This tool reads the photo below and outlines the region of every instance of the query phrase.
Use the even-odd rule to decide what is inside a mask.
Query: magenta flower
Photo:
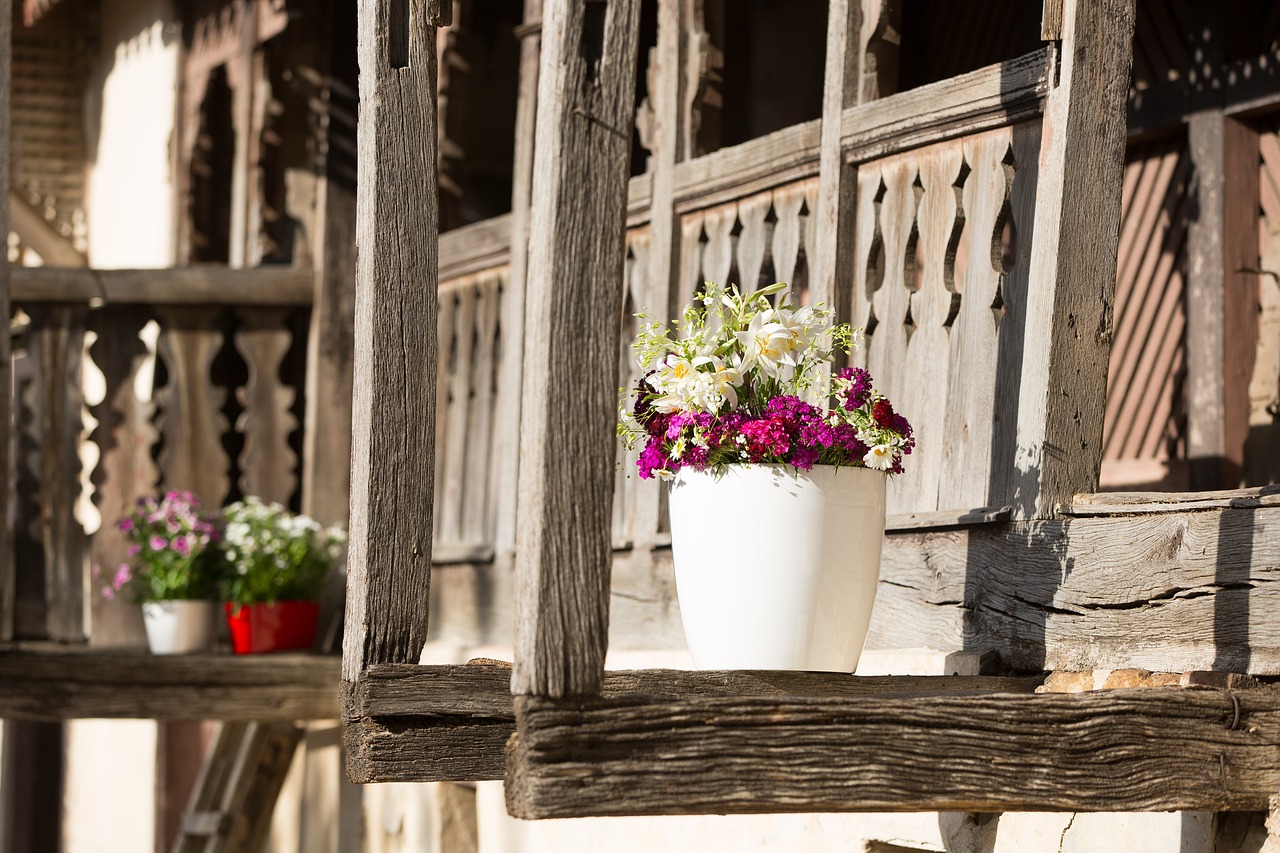
[[[157,535],[152,535],[149,540],[149,544],[152,551],[161,551],[166,549],[167,545],[167,541],[162,537]]]

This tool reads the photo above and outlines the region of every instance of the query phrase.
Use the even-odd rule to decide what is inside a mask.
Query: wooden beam
[[[366,0],[359,9],[360,119],[358,128],[357,245],[351,507],[343,676],[350,683],[370,663],[416,661],[426,636],[433,510],[437,299],[438,197],[436,191],[436,25],[446,13],[443,0],[409,4],[396,0]]]
[[[57,720],[80,718],[146,718],[160,720],[218,719],[231,720],[333,719],[338,716],[338,684],[340,664],[336,657],[291,654],[234,656],[212,654],[156,656],[135,652],[39,650],[0,651],[0,719]]]
[[[829,0],[817,209],[809,219],[809,227],[816,228],[816,256],[810,260],[809,300],[834,308],[838,322],[849,321],[852,274],[853,221],[856,204],[856,168],[844,161],[842,141],[842,118],[844,110],[858,104],[864,55],[864,3],[860,0]],[[869,12],[878,21],[880,0],[868,0]]]
[[[617,377],[613,358],[581,360],[586,353],[617,353],[619,344],[626,190],[632,124],[640,5],[638,0],[552,0],[545,6],[533,183],[533,211],[525,322],[526,339],[540,344],[525,350],[522,397],[517,560],[516,662],[512,691],[556,696],[595,692],[600,686],[607,639],[614,442],[611,427],[615,414]]]
[[[1075,492],[1095,491],[1101,463],[1102,426],[1116,273],[1121,202],[1121,175],[1126,138],[1124,105],[1127,97],[1135,12],[1133,0],[1109,0],[1104,3],[1064,0],[1063,39],[1044,115],[1029,280],[1036,283],[1026,295],[1021,382],[1019,386],[1014,477],[1022,482],[1015,512],[1024,517],[1050,515],[1069,503]]]
[[[52,267],[17,268],[11,273],[13,301],[19,303],[46,303],[69,302],[96,306],[111,303],[167,305],[298,306],[308,306],[313,302],[314,273],[310,268],[273,266],[239,269],[213,265],[162,269],[116,270],[77,269]]]
[[[464,781],[501,779],[504,771],[503,748],[515,729],[515,704],[509,690],[509,668],[477,665],[434,667],[400,665],[375,667],[366,672],[344,711],[349,721],[345,741],[354,758],[350,765],[360,782],[399,781]],[[693,696],[788,696],[831,697],[1008,692],[1029,693],[1042,683],[1042,677],[865,677],[803,672],[703,672],[668,670],[606,672],[602,695],[612,699],[638,696],[679,698]]]
[[[9,191],[9,210],[12,230],[17,233],[22,244],[36,252],[47,265],[70,267],[82,267],[86,265],[85,256],[73,247],[70,241],[56,230],[43,216],[15,193]]]
[[[439,237],[439,278],[442,283],[478,272],[511,263],[514,272],[515,256],[512,251],[513,235],[519,226],[514,207],[513,212],[450,230]],[[521,227],[527,244],[527,222]],[[524,194],[526,206],[529,192],[527,188]]]
[[[557,700],[517,698],[517,736],[508,749],[506,784],[508,811],[523,818],[605,815],[878,811],[1072,811],[1263,810],[1280,783],[1280,691],[1154,688],[1070,694],[901,696],[838,698],[714,697]]]

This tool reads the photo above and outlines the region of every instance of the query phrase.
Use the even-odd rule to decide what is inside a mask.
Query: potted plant
[[[265,503],[253,496],[224,508],[225,529],[222,549],[228,568],[223,577],[222,590],[234,653],[241,654],[311,648],[314,641],[320,598],[327,577],[340,555],[346,536],[337,528],[324,529],[310,517],[293,514],[277,503]]]
[[[108,600],[122,594],[141,603],[148,644],[154,654],[170,654],[206,650],[212,646],[217,631],[217,594],[219,563],[215,547],[220,535],[213,521],[201,514],[197,498],[188,491],[169,491],[161,497],[139,497],[132,512],[116,522],[129,544],[126,552],[130,561],[120,563],[112,577],[101,584],[100,592]]]
[[[854,367],[830,374],[836,356],[851,354],[856,338],[849,326],[832,324],[831,312],[820,307],[791,308],[783,296],[776,308],[768,298],[786,290],[780,283],[750,294],[708,283],[674,325],[645,321],[633,346],[645,374],[634,390],[629,412],[624,395],[619,433],[629,449],[642,448],[637,461],[640,477],[670,480],[670,518],[678,597],[687,640],[696,665],[702,668],[795,669],[851,672],[856,667],[869,625],[884,533],[886,476],[899,472],[914,443],[911,426],[874,387],[868,371]]]

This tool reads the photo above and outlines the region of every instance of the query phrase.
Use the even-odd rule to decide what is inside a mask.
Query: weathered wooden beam
[[[96,305],[111,303],[166,305],[307,306],[313,301],[314,272],[307,267],[269,266],[241,269],[218,266],[194,266],[164,269],[106,270],[47,267],[14,269],[11,275],[13,301],[19,303],[65,302]]]
[[[0,719],[57,720],[80,718],[113,718],[263,720],[329,719],[338,717],[339,660],[335,657],[287,654],[256,656],[200,655],[154,656],[139,652],[73,651],[44,650],[0,652]]]
[[[1280,691],[1156,688],[1071,694],[902,696],[841,698],[714,697],[557,700],[517,698],[517,735],[508,748],[507,810],[521,818],[609,815],[858,811],[1078,811],[1261,810],[1280,783]]]
[[[1098,2],[1063,0],[1063,38],[1044,114],[1029,279],[1036,284],[1025,295],[1022,368],[1018,393],[1017,450],[1012,473],[1020,481],[1015,512],[1024,517],[1049,515],[1068,504],[1075,493],[1095,490],[1101,463],[1103,415],[1117,262],[1122,170],[1126,136],[1125,114],[1135,13],[1133,0]]]
[[[517,560],[516,662],[512,691],[556,696],[598,691],[607,639],[614,442],[610,427],[615,416],[616,380],[614,360],[594,358],[582,364],[583,353],[618,352],[627,175],[634,107],[634,84],[639,22],[639,0],[551,0],[545,5],[534,168],[532,224],[525,320],[525,338],[540,345],[525,348],[522,395]]]
[[[457,228],[440,235],[439,242],[439,280],[444,282],[510,263],[514,266],[515,256],[512,252],[512,235],[519,229],[524,235],[524,243],[528,241],[527,222],[521,229],[514,208],[513,212]],[[527,205],[528,188],[524,193]]]
[[[357,244],[351,505],[343,679],[352,683],[369,663],[416,661],[426,635],[432,534],[436,365],[438,198],[436,191],[436,24],[447,13],[443,0],[412,4],[393,0],[364,0],[359,7],[360,122],[358,127]]]
[[[515,704],[509,689],[509,668],[473,665],[437,667],[390,665],[370,668],[348,698],[346,743],[353,760],[350,765],[359,782],[501,780],[504,767],[503,748],[515,729]],[[683,698],[694,696],[766,696],[843,697],[897,694],[1032,692],[1042,681],[1042,677],[862,677],[800,672],[703,672],[668,670],[640,670],[606,672],[602,695],[611,699],[637,696]]]
[[[17,233],[22,244],[39,254],[45,264],[57,266],[82,267],[86,265],[85,255],[74,248],[68,239],[56,231],[44,217],[14,192],[9,191],[9,211],[12,230]]]

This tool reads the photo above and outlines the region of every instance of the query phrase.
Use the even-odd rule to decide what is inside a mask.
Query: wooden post
[[[810,297],[812,302],[834,307],[839,321],[849,319],[852,276],[853,221],[856,189],[856,168],[846,163],[842,155],[841,134],[843,110],[858,103],[863,52],[863,0],[831,0],[829,7],[817,210],[809,223],[816,231],[816,257],[811,259]],[[870,5],[879,7],[879,0],[869,0]]]
[[[517,609],[513,693],[553,696],[594,693],[600,689],[607,636],[610,579],[616,365],[619,342],[625,218],[640,0],[552,0],[545,7],[533,183],[533,208],[525,330],[527,345],[523,380],[517,537]]]
[[[520,397],[523,360],[523,332],[533,175],[535,127],[541,47],[542,0],[525,0],[524,21],[518,32],[521,42],[514,158],[509,277],[502,299],[502,315],[500,321],[503,343],[496,398],[500,409],[495,413],[493,483],[494,546],[496,555],[511,555],[515,546],[516,514],[520,428]]]
[[[10,336],[4,333],[0,338],[0,419],[0,480],[3,484],[0,494],[0,640],[12,639],[16,579],[12,537],[10,525],[12,492],[11,465],[12,384],[10,346]],[[10,117],[12,0],[0,0],[0,199],[8,198],[10,190],[9,158],[10,154]],[[10,317],[9,266],[6,251],[0,258],[0,317]],[[9,205],[0,204],[0,233],[9,233]]]
[[[445,21],[449,4],[436,0],[424,4],[394,0],[361,0],[359,7],[360,122],[358,127],[357,252],[352,457],[352,497],[343,668],[343,681],[353,684],[369,663],[417,662],[426,635],[431,552],[436,364],[438,216],[436,149],[436,26]]]
[[[1037,201],[1026,308],[1026,334],[1019,397],[1015,467],[1016,512],[1025,517],[1050,515],[1069,503],[1073,493],[1095,491],[1101,462],[1102,427],[1116,270],[1121,188],[1115,177],[1121,173],[1126,139],[1125,119],[1134,17],[1134,0],[1063,0],[1063,40],[1054,87],[1049,94],[1044,118]],[[1077,45],[1088,45],[1088,52],[1077,51]]]

